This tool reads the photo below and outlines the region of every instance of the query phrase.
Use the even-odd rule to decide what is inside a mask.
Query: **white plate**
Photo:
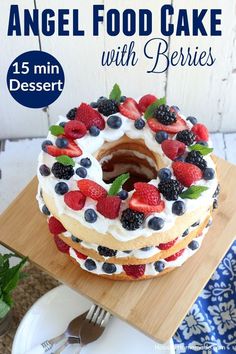
[[[66,286],[62,285],[52,290],[39,299],[26,314],[19,326],[15,336],[12,350],[12,354],[23,354],[38,344],[63,332],[67,326],[71,319],[85,311],[90,307],[91,302]],[[81,354],[144,354],[174,354],[174,346],[172,340],[163,345],[158,344],[143,334],[126,323],[114,317],[110,321],[108,326],[103,335],[95,342],[88,345],[81,350]],[[79,348],[76,344],[66,349],[62,354],[75,354]]]

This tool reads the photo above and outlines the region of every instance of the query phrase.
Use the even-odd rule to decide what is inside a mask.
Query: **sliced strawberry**
[[[209,139],[209,133],[207,127],[203,124],[198,123],[194,125],[191,130],[196,136],[196,141],[208,141]]]
[[[167,250],[173,246],[176,242],[178,238],[175,239],[169,242],[165,243],[161,243],[156,247],[159,248],[161,250]]]
[[[202,179],[203,173],[200,169],[200,168],[190,163],[183,162],[179,161],[175,161],[177,162],[172,163],[172,166],[174,174],[177,180],[182,184],[187,187],[189,187],[195,182],[201,179]]]
[[[49,218],[48,225],[50,233],[55,234],[59,234],[66,231],[66,230],[62,224],[59,220],[52,216],[52,217]]]
[[[124,265],[122,266],[126,274],[131,277],[137,279],[143,276],[145,272],[145,268],[146,268],[145,264],[141,264],[139,265]]]
[[[184,153],[186,149],[186,145],[183,143],[177,140],[172,140],[166,139],[168,140],[164,140],[161,144],[162,149],[165,155],[172,160],[174,160],[184,154]]]
[[[54,157],[59,157],[57,156],[65,155],[73,158],[74,157],[79,157],[82,153],[82,151],[73,140],[69,140],[69,143],[67,148],[59,148],[53,145],[48,145],[46,146],[46,150],[48,154]]]
[[[180,250],[174,254],[164,259],[168,262],[170,262],[175,260],[179,257],[184,253],[185,249],[182,249]]]
[[[81,210],[84,206],[86,199],[85,195],[83,194],[79,191],[70,191],[64,195],[64,200],[65,204],[71,208],[71,209],[76,210]]]
[[[143,182],[138,182],[134,184],[134,187],[139,196],[140,200],[143,202],[148,203],[146,204],[151,205],[155,206],[159,204],[160,200],[160,193],[156,187],[150,184]]]
[[[126,99],[123,104],[120,105],[119,108],[121,114],[129,118],[130,119],[135,120],[141,117],[141,113],[140,113],[138,104],[134,99],[130,98],[126,98]]]
[[[134,192],[131,199],[130,200],[129,205],[130,209],[147,214],[155,212],[160,212],[164,209],[165,205],[165,204],[161,199],[158,204],[159,205],[148,205],[147,203],[143,202],[141,198],[139,196],[138,192]]]
[[[81,259],[86,260],[87,258],[87,256],[81,253],[74,249],[75,252],[77,257]]]
[[[121,203],[121,199],[117,196],[106,196],[106,197],[99,199],[99,200],[96,206],[97,211],[101,214],[107,218],[112,219],[114,219],[118,217]]]
[[[91,180],[87,179],[82,179],[78,181],[77,184],[81,192],[86,196],[91,198],[95,200],[100,200],[98,199],[102,198],[106,197],[107,193],[107,191],[101,186],[95,182]]]
[[[64,130],[66,137],[73,139],[77,139],[81,138],[87,133],[87,129],[85,125],[85,124],[80,121],[77,121],[73,120],[67,123],[66,124]]]
[[[62,241],[58,235],[54,235],[54,240],[57,247],[59,251],[63,252],[61,253],[67,253],[68,255],[70,247],[71,246],[67,245],[63,240]]]
[[[85,103],[81,103],[81,104],[78,108],[76,114],[76,120],[81,122],[85,124],[86,128],[90,130],[91,126],[95,126],[101,130],[103,130],[105,127],[105,121],[101,114],[89,105]]]
[[[155,132],[162,131],[164,131],[170,134],[174,134],[178,133],[178,132],[188,128],[188,127],[185,121],[179,116],[177,116],[177,118],[176,122],[170,125],[164,125],[160,123],[154,118],[152,118],[148,119],[148,124],[151,130]]]
[[[145,112],[148,107],[149,106],[157,100],[157,97],[151,94],[146,94],[148,95],[144,95],[139,101],[139,109],[141,112]]]

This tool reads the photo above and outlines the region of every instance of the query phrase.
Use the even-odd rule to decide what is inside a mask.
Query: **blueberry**
[[[186,229],[182,235],[182,237],[184,237],[188,235],[189,233],[189,229]]]
[[[75,236],[73,235],[72,234],[71,239],[72,241],[76,243],[79,243],[83,241],[81,240]]]
[[[175,161],[179,161],[184,162],[185,160],[186,159],[182,156],[180,156],[176,158]]]
[[[42,176],[49,176],[51,172],[50,171],[49,167],[44,164],[40,166],[39,171]]]
[[[182,201],[175,201],[172,205],[172,213],[179,216],[184,214],[186,210],[186,207],[184,202]]]
[[[64,128],[67,122],[60,122],[59,125],[60,126]]]
[[[199,248],[199,243],[196,241],[195,240],[191,241],[188,245],[188,248],[192,250],[197,250],[195,249]]]
[[[47,152],[47,146],[49,145],[53,145],[53,144],[50,140],[47,140],[43,141],[43,142],[41,146],[43,151],[46,152]]]
[[[155,138],[158,143],[161,144],[163,141],[168,139],[168,135],[167,133],[163,131],[160,131],[156,133]]]
[[[163,271],[165,267],[165,263],[161,261],[157,261],[154,263],[154,267],[157,272],[162,272]]]
[[[164,226],[164,220],[162,218],[158,217],[155,217],[151,218],[148,222],[148,227],[154,230],[159,230],[163,228]]]
[[[122,123],[122,119],[119,116],[113,115],[109,117],[107,121],[107,125],[111,128],[113,129],[117,129],[121,127]]]
[[[100,133],[100,129],[95,126],[91,126],[89,130],[91,136],[95,136],[94,137],[99,135]]]
[[[115,264],[109,263],[104,263],[102,267],[102,269],[105,273],[110,274],[111,274],[116,272],[116,268]]]
[[[130,250],[127,250],[123,251],[124,253],[129,254],[133,251]]]
[[[89,168],[92,164],[91,160],[88,158],[82,158],[80,161],[80,165],[86,168]]]
[[[171,179],[172,174],[170,170],[167,168],[163,168],[159,170],[158,175],[161,181],[166,181],[170,179]]]
[[[208,147],[208,143],[205,141],[198,141],[197,144],[201,144],[200,145]]]
[[[48,216],[50,215],[50,212],[46,205],[43,205],[42,210],[43,214],[44,214]]]
[[[69,189],[68,185],[64,182],[60,182],[56,184],[55,187],[55,192],[60,195],[63,195],[69,191]]]
[[[124,190],[122,190],[118,193],[118,197],[119,196],[121,200],[126,200],[128,197],[128,192]]]
[[[68,140],[65,138],[57,138],[55,142],[56,146],[59,148],[67,148],[68,144]]]
[[[200,220],[198,220],[198,221],[191,225],[191,227],[196,227],[200,225]]]
[[[88,223],[92,223],[96,222],[97,218],[97,213],[92,209],[87,209],[84,214],[85,219]]]
[[[98,103],[96,102],[91,102],[90,105],[91,107],[96,109],[98,107]]]
[[[144,120],[140,118],[140,119],[135,120],[135,121],[134,125],[136,129],[141,130],[145,127],[145,123],[146,124]]]
[[[140,249],[142,251],[148,251],[153,248],[151,247],[153,246],[147,246]]]
[[[126,96],[121,96],[120,101],[122,103],[126,100]]]
[[[206,168],[203,173],[203,178],[206,180],[210,180],[214,179],[215,175],[215,172],[213,168]]]
[[[82,167],[80,167],[76,169],[76,173],[79,177],[84,178],[87,176],[87,172],[86,168]]]
[[[90,271],[95,270],[96,268],[96,263],[91,259],[86,259],[85,263],[84,264],[84,265],[86,268],[87,269]]]
[[[180,110],[178,106],[171,106],[172,110],[173,108],[175,112],[178,113],[180,112]]]
[[[186,120],[190,122],[194,125],[197,124],[198,121],[196,120],[198,119],[192,116],[189,116],[189,118],[188,116]]]

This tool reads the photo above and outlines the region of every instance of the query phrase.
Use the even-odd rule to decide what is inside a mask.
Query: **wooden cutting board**
[[[235,206],[236,194],[235,182],[236,178],[236,166],[232,165],[221,159],[217,159],[218,169],[222,192],[219,201],[220,207],[213,217],[213,225],[206,237],[200,250],[181,267],[166,275],[156,279],[136,282],[122,282],[103,279],[84,271],[70,261],[69,257],[57,251],[51,236],[48,231],[45,217],[39,211],[35,198],[37,183],[35,178],[0,217],[0,242],[14,251],[26,256],[36,265],[54,277],[108,310],[116,316],[127,322],[154,339],[162,343],[172,337],[183,319],[214,271],[235,238],[236,230],[236,210]]]

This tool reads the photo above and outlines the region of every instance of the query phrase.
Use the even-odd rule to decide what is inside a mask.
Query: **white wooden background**
[[[211,131],[230,132],[236,131],[236,120],[235,116],[236,106],[235,92],[236,88],[236,0],[207,0],[203,1],[195,0],[135,0],[68,0],[15,0],[14,4],[19,4],[22,13],[24,8],[33,9],[35,6],[41,10],[45,8],[79,8],[82,14],[81,25],[86,31],[86,37],[45,37],[41,35],[40,39],[34,36],[24,37],[6,37],[10,6],[13,2],[8,0],[0,0],[0,46],[1,50],[0,63],[0,116],[1,122],[0,139],[27,137],[40,137],[46,135],[48,125],[56,120],[59,114],[64,114],[72,107],[78,104],[83,100],[88,101],[108,93],[115,82],[119,83],[125,94],[136,97],[146,93],[156,93],[159,97],[165,95],[169,103],[179,105],[185,114],[197,116],[208,125]],[[163,4],[172,3],[175,9],[186,8],[190,10],[194,8],[221,8],[223,12],[222,29],[223,33],[222,37],[174,37],[169,38],[170,52],[177,50],[181,46],[194,48],[198,46],[203,50],[211,46],[217,60],[213,67],[171,67],[165,74],[147,74],[147,59],[141,59],[136,67],[130,68],[115,67],[103,68],[100,64],[101,56],[103,49],[111,49],[135,39],[137,53],[141,54],[145,43],[149,38],[134,36],[130,38],[122,36],[112,37],[106,35],[103,27],[101,37],[93,37],[91,31],[91,21],[92,5],[96,4],[105,4],[105,10],[112,8],[124,9],[129,8],[149,8],[155,13],[159,13]],[[8,92],[6,85],[6,75],[8,67],[15,57],[25,51],[39,49],[41,42],[41,49],[55,55],[64,68],[66,79],[65,88],[59,99],[49,107],[48,111],[28,109],[15,102]],[[155,21],[153,28],[153,34],[150,38],[162,36],[159,31],[159,21]],[[176,22],[175,15],[172,23]]]

